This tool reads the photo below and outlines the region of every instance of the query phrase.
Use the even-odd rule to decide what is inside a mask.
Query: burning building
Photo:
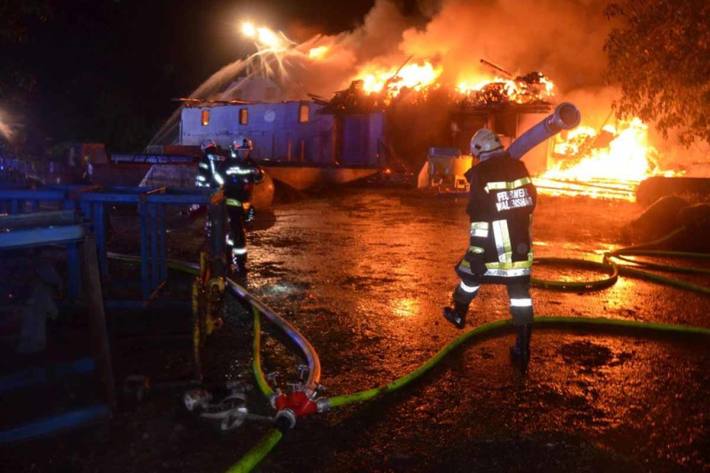
[[[244,133],[255,139],[257,159],[293,166],[390,166],[402,163],[410,172],[419,168],[431,147],[467,152],[469,137],[483,125],[496,131],[506,145],[548,113],[554,104],[566,99],[581,105],[583,128],[564,133],[529,152],[524,159],[531,173],[537,176],[542,193],[583,193],[598,197],[628,198],[643,177],[669,174],[651,143],[646,125],[634,119],[613,122],[610,110],[613,94],[599,88],[604,64],[603,42],[607,29],[606,22],[585,20],[603,17],[602,8],[583,2],[532,4],[496,1],[481,5],[446,0],[427,13],[426,23],[412,24],[391,1],[379,0],[359,28],[335,35],[317,35],[298,44],[280,32],[246,23],[241,30],[256,45],[255,54],[225,66],[194,91],[174,117],[172,136],[163,129],[154,142],[193,145],[208,137],[223,145]],[[518,66],[518,70],[541,72],[519,73],[479,59],[483,55]],[[505,16],[504,23],[483,20]],[[576,98],[584,91],[588,98],[580,103]],[[569,24],[579,25],[573,30],[558,27]],[[533,17],[537,22],[533,32],[530,27]]]

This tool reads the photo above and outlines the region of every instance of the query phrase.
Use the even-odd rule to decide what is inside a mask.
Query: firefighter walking
[[[530,294],[530,272],[533,260],[530,228],[537,197],[536,190],[523,162],[510,157],[503,147],[497,135],[489,129],[480,129],[471,140],[471,154],[480,161],[467,172],[470,188],[470,197],[467,209],[470,219],[470,244],[468,250],[456,267],[456,271],[461,281],[453,293],[453,307],[444,307],[444,317],[458,328],[464,328],[469,305],[478,293],[482,284],[503,284],[507,287],[513,324],[516,328],[516,343],[510,348],[511,359],[524,371],[529,361],[533,314],[532,300]]]
[[[255,213],[251,200],[254,185],[263,179],[263,172],[259,167],[250,157],[253,146],[251,139],[242,137],[234,141],[231,146],[229,158],[226,159],[220,172],[223,179],[224,195],[229,221],[229,232],[227,236],[227,244],[230,261],[230,270],[232,274],[244,278],[246,274],[247,250],[245,224],[253,220]]]

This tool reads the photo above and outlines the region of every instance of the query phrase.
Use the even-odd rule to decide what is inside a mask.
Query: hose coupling
[[[319,398],[315,400],[315,401],[317,408],[318,413],[328,412],[331,408],[330,400],[327,398]]]
[[[296,424],[297,417],[293,410],[287,408],[278,411],[274,419],[274,423],[276,424],[277,428],[283,432],[294,428]]]

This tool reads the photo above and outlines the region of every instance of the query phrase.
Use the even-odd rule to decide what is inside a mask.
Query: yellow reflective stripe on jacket
[[[512,262],[512,247],[507,222],[507,220],[498,220],[492,222],[495,243],[498,255],[499,262],[504,263],[508,263]]]
[[[227,206],[242,206],[242,202],[236,199],[231,198],[227,198],[225,203],[226,203]]]
[[[533,183],[529,177],[524,177],[515,180],[507,182],[503,181],[497,182],[491,182],[487,183],[484,189],[487,193],[491,190],[502,190],[500,189],[510,190],[518,188],[528,184]]]
[[[468,250],[468,252],[475,254],[482,254],[485,252],[484,248],[476,246],[470,246]]]
[[[470,232],[471,236],[476,237],[487,238],[489,233],[489,226],[488,222],[471,222],[471,230]]]

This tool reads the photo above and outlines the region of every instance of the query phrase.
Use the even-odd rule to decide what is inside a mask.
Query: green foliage
[[[615,105],[622,116],[636,115],[647,122],[654,122],[657,128],[665,134],[674,129],[678,131],[682,142],[689,144],[696,140],[710,141],[710,48],[710,3],[706,0],[618,0],[612,2],[605,12],[616,23],[604,46],[609,58],[608,75],[610,82],[620,84],[623,96]]]

